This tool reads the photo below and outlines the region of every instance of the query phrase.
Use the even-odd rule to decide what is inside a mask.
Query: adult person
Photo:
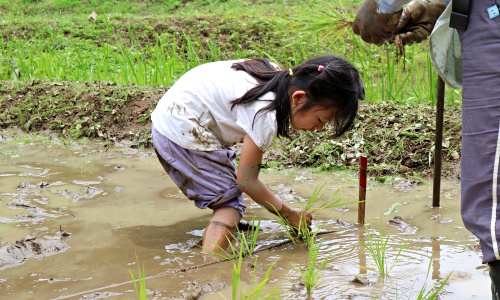
[[[500,119],[500,19],[497,6],[494,0],[486,0],[478,1],[470,0],[467,30],[458,30],[461,47],[461,59],[454,62],[462,64],[462,140],[461,163],[461,212],[464,225],[479,239],[483,256],[483,263],[488,263],[490,269],[489,273],[491,280],[492,299],[500,299],[500,256],[499,252],[500,230],[500,207],[498,203],[499,182],[500,142],[499,129]],[[366,0],[358,12],[352,28],[364,41],[378,45],[393,39],[398,34],[404,45],[424,41],[431,33],[436,20],[445,8],[444,0]]]

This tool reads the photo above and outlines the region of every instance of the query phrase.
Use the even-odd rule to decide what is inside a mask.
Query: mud
[[[148,299],[230,299],[233,262],[202,254],[197,244],[211,215],[209,211],[197,209],[181,194],[162,169],[151,149],[135,149],[124,143],[120,146],[102,142],[69,142],[43,136],[3,131],[3,140],[0,144],[0,219],[1,259],[4,265],[0,272],[0,299],[138,299],[131,276],[138,277],[138,270],[144,268]],[[432,185],[413,181],[400,177],[383,184],[371,177],[367,187],[366,228],[357,223],[357,204],[348,204],[315,213],[313,227],[318,233],[317,243],[321,243],[317,262],[328,261],[322,271],[322,278],[309,297],[297,268],[304,270],[307,265],[307,249],[304,245],[291,243],[275,217],[248,199],[244,220],[251,225],[257,219],[262,219],[254,258],[243,260],[240,292],[254,288],[268,268],[274,263],[264,294],[278,290],[282,299],[414,299],[424,284],[429,288],[440,283],[452,272],[451,278],[440,294],[440,299],[489,299],[489,280],[486,266],[482,264],[477,239],[464,228],[460,218],[458,181],[446,180],[442,183],[441,208],[432,208]],[[358,198],[358,179],[355,171],[320,173],[305,168],[280,170],[267,168],[263,170],[262,179],[282,200],[295,207],[310,197],[315,187],[325,183],[323,199],[341,197],[347,202]],[[358,242],[366,239],[366,230],[390,237],[386,252],[388,262],[395,265],[388,277],[382,277],[375,271],[372,257]],[[21,259],[14,260],[7,249],[14,249]],[[405,244],[400,257],[395,259],[397,252]]]
[[[21,265],[30,258],[35,258],[40,259],[46,256],[53,255],[65,251],[70,248],[67,242],[71,234],[64,231],[63,229],[55,232],[48,232],[50,228],[40,227],[35,230],[34,235],[27,236],[17,241],[13,244],[9,243],[2,243],[2,247],[0,249],[0,270]]]

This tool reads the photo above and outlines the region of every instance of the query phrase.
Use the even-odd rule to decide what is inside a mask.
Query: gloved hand
[[[291,208],[284,204],[283,204],[281,209],[278,211],[279,215],[280,215],[288,221],[290,225],[299,230],[300,233],[306,226],[311,231],[312,217],[311,213],[302,210],[298,208]]]
[[[414,43],[418,43],[426,39],[430,35],[437,20],[446,7],[443,0],[412,0],[404,9],[395,32],[399,37],[404,45],[409,45]]]
[[[378,5],[376,0],[365,0],[365,1],[357,13],[354,21],[352,27],[353,32],[361,37],[365,42],[380,45],[385,41],[391,39],[394,33],[402,12],[402,9],[393,13],[382,13],[378,11]]]

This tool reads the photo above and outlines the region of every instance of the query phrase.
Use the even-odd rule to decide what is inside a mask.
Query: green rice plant
[[[367,250],[371,256],[376,267],[377,268],[365,267],[369,269],[376,271],[383,276],[388,276],[391,270],[393,269],[397,262],[397,260],[400,255],[402,251],[406,246],[408,242],[405,242],[399,249],[394,259],[392,265],[388,263],[386,256],[387,245],[390,237],[390,235],[384,236],[380,230],[377,238],[370,231],[370,227],[366,232],[366,241],[358,240],[361,246]]]
[[[137,255],[136,256],[136,261],[138,268],[138,276],[137,280],[131,270],[129,270],[130,275],[131,275],[134,288],[134,289],[139,297],[139,300],[148,300],[147,296],[146,279],[144,265],[143,263],[142,269],[141,269]],[[139,281],[139,284],[136,282]]]
[[[329,209],[346,205],[351,204],[359,203],[359,201],[343,202],[343,197],[335,196],[339,193],[340,189],[336,190],[333,195],[335,198],[332,200],[327,200],[321,203],[320,201],[324,200],[324,194],[320,194],[326,183],[326,182],[314,189],[312,194],[307,201],[300,203],[303,211],[313,213],[325,209]],[[278,221],[285,229],[287,236],[291,239],[293,243],[297,243],[301,241],[306,245],[310,246],[310,241],[316,236],[320,228],[316,230],[310,230],[307,226],[306,222],[301,220],[298,228],[290,224],[287,219],[281,216],[278,211],[274,208],[278,217]],[[297,201],[302,201],[298,198],[296,198]]]
[[[239,246],[244,257],[248,257],[252,258],[256,246],[261,224],[261,218],[255,223],[255,216],[254,216],[251,223],[250,229],[246,231],[237,229],[237,239],[239,243]]]
[[[256,280],[257,269],[256,268],[256,261],[254,264],[254,269],[252,273],[252,282],[249,291],[243,290],[239,299],[251,300],[270,299],[276,299],[277,295],[279,299],[279,296],[275,290],[268,295],[266,297],[263,293],[267,283],[271,278],[270,274],[276,262],[275,260],[269,267],[263,276],[262,280]],[[233,297],[233,300],[238,299]],[[255,286],[255,281],[257,283]]]
[[[237,262],[233,262],[232,279],[232,299],[235,300],[237,295],[238,287],[241,281],[241,270],[243,258],[242,251],[239,251],[238,256]]]
[[[257,268],[256,270],[257,260],[255,260],[254,267],[252,274],[251,285],[249,290],[242,290],[238,298],[238,289],[240,285],[241,281],[242,264],[244,257],[243,253],[240,246],[240,251],[236,250],[236,248],[231,245],[231,249],[233,252],[233,258],[237,258],[236,261],[233,261],[232,276],[231,285],[232,283],[231,290],[232,300],[238,300],[236,299],[245,300],[270,299],[279,299],[279,296],[276,291],[271,292],[268,296],[261,295],[264,291],[266,284],[270,279],[270,274],[276,262],[275,260],[269,267],[261,280],[259,281],[256,280]],[[256,281],[258,283],[254,285]],[[226,298],[222,295],[224,299]]]
[[[229,242],[229,246],[231,253],[227,253],[227,249],[223,249],[218,245],[215,246],[221,251],[217,252],[214,252],[204,248],[205,250],[214,255],[226,260],[230,260],[239,257],[239,256],[252,258],[254,253],[257,242],[261,224],[261,218],[256,223],[254,215],[252,220],[251,225],[249,230],[241,230],[236,226],[236,233],[232,238],[228,238]]]
[[[323,260],[319,266],[316,266],[317,262],[317,259],[321,245],[315,243],[315,239],[314,237],[309,240],[307,269],[304,271],[298,266],[292,263],[292,264],[300,274],[305,285],[307,293],[310,294],[315,287],[320,281],[323,276],[323,270],[331,256],[331,254]]]
[[[339,7],[335,7],[327,2],[325,0],[323,9],[312,18],[306,15],[302,15],[295,17],[299,24],[306,24],[306,32],[308,36],[321,34],[323,39],[330,38],[335,42],[343,37],[351,34],[351,27],[355,17],[352,13],[348,12],[340,0],[338,4]]]
[[[311,232],[308,227],[306,222],[301,219],[298,227],[293,226],[286,218],[281,215],[277,209],[273,206],[274,211],[278,218],[278,223],[285,229],[285,233],[291,241],[295,244],[302,242],[307,245],[309,240],[313,235],[317,234],[317,232]]]
[[[427,285],[425,282],[424,284],[421,288],[417,297],[416,300],[435,300],[438,295],[450,278],[453,272],[450,272],[448,276],[445,279],[439,286],[433,285],[428,291],[427,289]],[[433,259],[432,255],[431,257],[428,266],[428,267],[425,280],[429,277]]]
[[[320,194],[322,190],[327,183],[325,182],[314,189],[312,194],[306,202],[302,204],[303,210],[313,213],[325,209],[330,209],[351,204],[356,204],[360,201],[354,201],[344,202],[345,197],[341,197],[337,196],[341,189],[338,189],[330,196],[324,202],[320,203],[320,201],[324,199],[325,194]]]

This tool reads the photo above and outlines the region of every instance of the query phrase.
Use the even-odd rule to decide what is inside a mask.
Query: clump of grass
[[[251,224],[250,229],[246,231],[239,230],[237,235],[241,251],[244,257],[248,257],[252,258],[256,247],[261,224],[261,219],[256,220],[255,216],[253,216]]]
[[[386,258],[386,254],[387,246],[390,236],[391,235],[384,236],[380,230],[378,236],[374,236],[368,229],[366,232],[366,241],[358,240],[361,246],[363,246],[370,254],[375,264],[376,268],[365,267],[369,269],[377,271],[380,275],[384,276],[388,276],[391,270],[393,269],[397,262],[397,260],[400,255],[402,251],[406,246],[408,242],[405,242],[400,248],[396,255],[392,264],[389,264]]]
[[[322,38],[332,38],[335,40],[345,37],[351,34],[351,29],[355,16],[344,8],[343,4],[340,2],[338,7],[334,7],[325,1],[323,9],[312,18],[309,16],[304,17],[300,16],[296,17],[300,24],[307,24],[305,28],[309,35],[314,35],[321,34]]]
[[[139,297],[139,300],[148,300],[147,296],[146,279],[145,273],[144,264],[143,264],[141,269],[137,255],[136,256],[136,261],[138,268],[138,277],[137,281],[131,270],[129,270],[129,272],[132,278],[134,289]],[[138,280],[139,284],[136,284]]]
[[[272,263],[260,281],[256,280],[256,276],[257,272],[256,268],[257,264],[257,260],[255,258],[254,269],[252,275],[252,283],[249,290],[242,290],[238,298],[238,289],[241,282],[242,265],[244,257],[251,257],[256,244],[258,233],[260,229],[260,219],[256,226],[252,226],[252,230],[249,230],[250,233],[243,233],[238,230],[238,236],[239,246],[234,245],[231,241],[229,244],[232,256],[227,256],[220,253],[213,253],[225,259],[237,259],[233,261],[232,276],[232,300],[241,299],[241,300],[262,299],[279,299],[279,295],[274,291],[268,295],[264,296],[263,294],[266,284],[271,278],[270,273],[276,261]],[[227,253],[224,250],[223,253]],[[254,285],[256,281],[258,283]],[[222,295],[224,299],[226,298]]]
[[[331,200],[325,199],[325,194],[321,192],[327,182],[325,182],[314,189],[312,194],[307,201],[301,203],[301,207],[303,211],[311,213],[317,212],[324,209],[331,209],[337,207],[358,203],[358,201],[346,202],[342,201],[345,197],[338,197],[337,195],[341,189],[338,189],[328,198],[335,197]],[[277,211],[278,218],[278,222],[285,228],[287,236],[295,243],[302,241],[306,245],[310,245],[315,236],[318,232],[320,228],[316,230],[309,230],[305,221],[300,223],[298,228],[293,226],[283,217]],[[298,198],[296,198],[297,201],[302,201]],[[319,202],[323,200],[326,201]]]
[[[256,247],[261,224],[261,219],[256,221],[255,215],[250,223],[252,224],[247,231],[236,228],[236,234],[231,237],[233,238],[228,238],[229,242],[230,253],[227,252],[228,249],[223,249],[218,245],[214,245],[221,251],[217,252],[211,251],[207,249],[202,247],[205,250],[214,255],[226,260],[230,260],[239,257],[239,256],[252,258]]]
[[[307,269],[304,272],[298,265],[292,264],[300,274],[305,285],[307,293],[310,294],[315,287],[320,281],[323,276],[323,270],[327,263],[331,255],[331,254],[318,266],[316,268],[317,260],[321,244],[315,244],[315,239],[314,237],[309,240]]]
[[[427,285],[425,282],[423,286],[422,286],[416,299],[419,300],[432,300],[437,298],[439,293],[444,287],[450,278],[452,274],[452,272],[450,272],[450,273],[445,279],[439,286],[433,285],[428,291],[427,289]],[[433,257],[431,257],[429,262],[427,271],[426,276],[426,281],[429,276],[432,264]]]
[[[239,299],[249,299],[247,300],[256,299],[279,299],[279,295],[276,291],[272,291],[269,295],[263,295],[263,293],[267,283],[271,278],[270,274],[276,262],[275,260],[269,267],[261,280],[259,281],[256,280],[257,269],[256,268],[256,261],[254,264],[254,269],[252,273],[252,283],[250,287],[249,291],[243,290]],[[236,299],[233,292],[233,299]],[[241,268],[241,263],[240,266]],[[234,286],[233,289],[234,291]]]

